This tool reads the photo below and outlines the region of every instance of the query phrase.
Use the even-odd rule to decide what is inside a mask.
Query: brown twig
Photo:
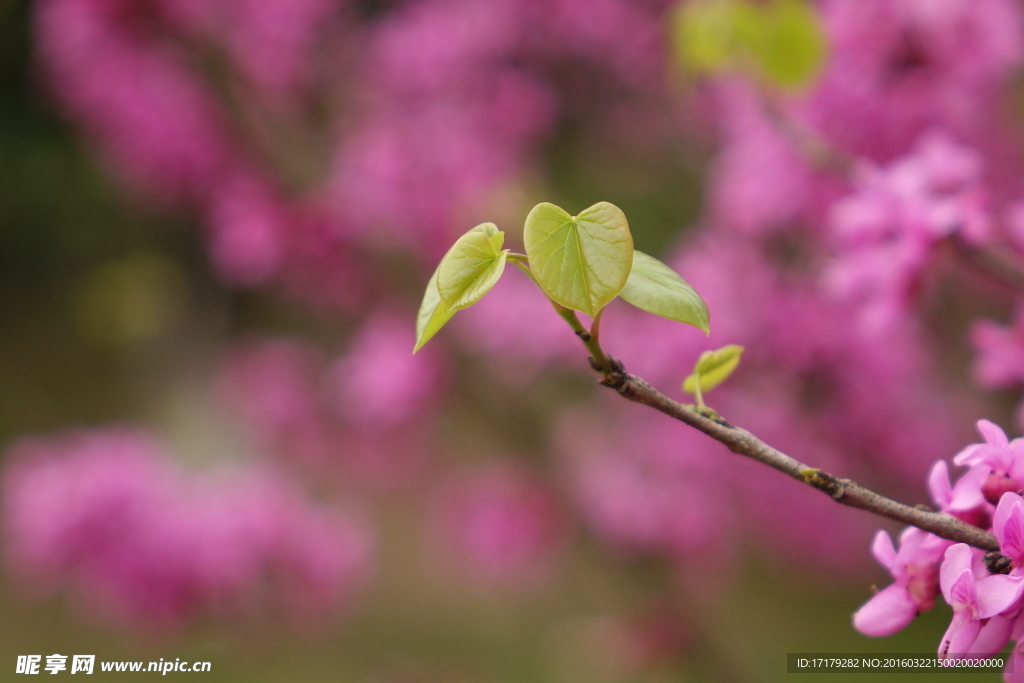
[[[840,478],[805,464],[765,443],[752,434],[721,419],[707,417],[663,395],[642,379],[626,373],[620,362],[612,358],[613,371],[603,373],[602,384],[614,389],[623,397],[634,402],[649,406],[715,439],[737,454],[749,457],[827,494],[836,502],[919,528],[940,537],[989,551],[999,551],[998,542],[992,534],[945,513],[931,511],[903,504],[876,493],[848,479]]]

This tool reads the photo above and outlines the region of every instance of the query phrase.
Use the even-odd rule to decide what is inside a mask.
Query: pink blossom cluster
[[[526,589],[550,580],[558,565],[559,556],[566,543],[568,527],[554,490],[523,466],[509,462],[484,466],[453,474],[431,494],[429,542],[443,558],[443,564],[487,587]]]
[[[1024,496],[1024,439],[1009,441],[1002,429],[987,420],[980,420],[977,427],[986,441],[966,447],[953,460],[954,464],[970,468],[952,485],[945,460],[936,462],[928,478],[933,501],[945,512],[994,534],[1000,546],[999,553],[987,553],[962,543],[956,544],[910,526],[900,534],[898,550],[885,530],[877,533],[871,549],[877,561],[892,574],[893,583],[873,596],[852,618],[856,629],[869,636],[888,636],[902,629],[918,614],[931,609],[939,594],[953,609],[953,619],[938,647],[941,656],[1000,653],[1010,640],[1016,641],[1005,678],[1010,683],[1024,680],[1024,590]]]
[[[281,472],[249,466],[197,475],[184,472],[149,434],[135,428],[113,428],[23,439],[10,447],[2,477],[5,560],[13,575],[43,594],[63,590],[90,614],[118,623],[147,625],[159,629],[175,629],[200,616],[251,616],[263,610],[298,622],[332,612],[351,600],[369,576],[373,551],[372,535],[360,516],[315,504]]]
[[[299,466],[306,474],[344,484],[358,483],[387,488],[413,483],[426,464],[431,448],[432,418],[436,413],[437,397],[445,392],[443,365],[432,347],[412,356],[413,333],[406,318],[386,310],[372,316],[354,336],[346,352],[331,360],[312,344],[294,339],[265,339],[240,342],[226,354],[217,380],[218,394],[262,451]]]
[[[799,105],[800,117],[842,150],[884,161],[903,154],[921,132],[937,125],[976,142],[993,134],[992,124],[1001,90],[1024,55],[1020,6],[1012,0],[949,0],[941,3],[928,0],[826,0],[819,5],[831,52],[825,72]]]
[[[660,19],[668,1],[499,0],[483,3],[466,0],[426,0],[399,4],[371,20],[361,18],[355,3],[323,0],[45,0],[36,5],[37,57],[44,77],[63,110],[82,129],[131,188],[195,212],[205,226],[212,262],[228,284],[245,287],[274,284],[308,301],[351,308],[366,297],[367,253],[403,250],[432,263],[469,216],[481,213],[483,201],[528,171],[544,139],[552,134],[561,116],[594,104],[593,98],[566,90],[559,74],[598,79],[623,92],[653,92],[663,86],[664,49]]]
[[[935,251],[942,242],[954,242],[965,247],[978,247],[990,241],[992,231],[987,192],[982,175],[982,157],[978,150],[953,143],[944,133],[936,131],[921,136],[912,152],[883,168],[867,163],[857,169],[854,180],[854,192],[833,205],[829,228],[837,256],[826,273],[828,285],[839,297],[856,301],[866,326],[882,327],[893,323],[906,315],[920,287],[924,272],[935,259]]]

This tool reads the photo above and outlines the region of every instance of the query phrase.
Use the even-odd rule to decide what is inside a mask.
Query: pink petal
[[[1015,618],[1003,615],[997,615],[988,620],[981,628],[980,632],[971,649],[971,654],[993,655],[1001,652],[1009,640]]]
[[[950,625],[940,642],[939,655],[963,655],[969,653],[980,632],[981,626],[980,621],[973,619],[961,612],[956,612]]]
[[[872,553],[881,566],[887,569],[891,569],[896,557],[896,551],[890,536],[886,531],[880,529],[875,536],[872,545]]]
[[[949,504],[947,510],[961,512],[971,510],[983,504],[985,500],[981,488],[990,474],[990,467],[986,464],[979,464],[971,468],[953,487]]]
[[[1009,447],[1012,454],[1012,461],[1009,470],[1008,475],[1018,481],[1022,481],[1024,477],[1024,439],[1020,438],[1016,438],[1011,442]],[[1020,405],[1024,406],[1024,402]]]
[[[977,581],[975,588],[978,608],[977,618],[986,619],[994,616],[1004,611],[1017,601],[1024,592],[1024,576],[1002,575],[993,575]]]
[[[894,634],[909,624],[918,613],[917,605],[907,589],[901,585],[893,584],[876,594],[853,615],[854,627],[864,635],[880,637]]]
[[[1024,503],[1024,498],[1011,492],[1006,492],[1000,499],[993,516],[993,526],[992,531],[998,538],[1002,536],[1007,521],[1014,507]]]
[[[967,573],[973,586],[973,575],[971,571],[972,554],[970,547],[962,543],[951,546],[946,550],[943,563],[940,569],[940,586],[947,603],[955,607],[952,592],[964,574]],[[961,587],[961,591],[965,590]]]
[[[1004,431],[997,425],[987,420],[983,419],[978,421],[977,428],[988,444],[1001,447],[1008,447],[1009,441]]]
[[[993,519],[993,532],[1000,544],[1001,552],[1017,562],[1024,558],[1024,500],[1019,495],[1008,492],[1001,497]]]
[[[1021,644],[1021,647],[1024,648],[1024,623],[1024,611],[1020,612],[1014,624],[1013,630],[1011,634],[1011,638]]]
[[[972,618],[977,618],[978,604],[976,581],[972,572],[964,572],[957,578],[947,594],[943,595],[956,612],[964,611]]]
[[[987,444],[973,444],[966,447],[953,457],[954,464],[961,466],[968,465],[972,466],[978,464],[983,459],[984,455],[987,451]]]
[[[934,464],[929,473],[928,478],[928,486],[934,502],[943,510],[946,510],[952,498],[951,487],[948,471],[948,467],[945,461],[939,460]]]

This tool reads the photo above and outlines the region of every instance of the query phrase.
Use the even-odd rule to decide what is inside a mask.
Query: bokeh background
[[[626,211],[638,248],[669,262],[704,295],[712,310],[712,335],[613,303],[602,324],[605,349],[674,398],[700,351],[736,342],[748,348],[738,373],[708,400],[728,418],[799,458],[911,503],[926,502],[928,467],[977,439],[972,423],[985,416],[1018,435],[1024,364],[1024,156],[1024,7],[1010,0],[0,0],[0,550],[0,669],[12,677],[18,654],[94,654],[102,660],[210,660],[206,681],[352,681],[361,683],[783,681],[787,652],[933,652],[951,614],[942,604],[894,637],[873,641],[854,632],[849,615],[890,578],[868,553],[872,532],[888,526],[735,456],[685,427],[599,390],[578,342],[522,274],[512,269],[482,302],[458,316],[414,357],[414,317],[430,272],[458,234],[492,220],[519,246],[524,216],[537,201],[553,201],[573,213],[604,199]]]

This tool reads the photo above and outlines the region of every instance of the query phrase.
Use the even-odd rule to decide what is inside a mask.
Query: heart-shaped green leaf
[[[456,311],[447,308],[441,299],[437,285],[438,273],[440,269],[440,264],[429,280],[416,320],[416,342],[413,353],[419,350],[452,318]]]
[[[692,394],[697,394],[697,382],[702,393],[710,391],[726,380],[738,366],[744,347],[737,345],[728,345],[719,349],[702,353],[695,366],[694,373],[687,377],[682,387],[685,392]]]
[[[480,300],[496,283],[504,270],[508,250],[501,250],[504,234],[492,223],[484,223],[470,230],[457,240],[441,262],[437,275],[437,287],[441,300],[448,309],[456,310],[468,307]]]
[[[619,208],[607,202],[600,202],[572,217],[561,208],[549,203],[538,204],[528,215],[525,226],[524,241],[531,268],[541,286],[550,298],[564,307],[584,312],[592,317],[621,292],[628,279],[633,257],[633,242],[625,215]]]
[[[673,270],[662,262],[642,252],[634,251],[633,264],[626,285],[620,293],[621,298],[633,305],[646,311],[669,319],[696,326],[708,334],[710,330],[709,325],[709,311],[707,305],[694,288],[687,283]]]

